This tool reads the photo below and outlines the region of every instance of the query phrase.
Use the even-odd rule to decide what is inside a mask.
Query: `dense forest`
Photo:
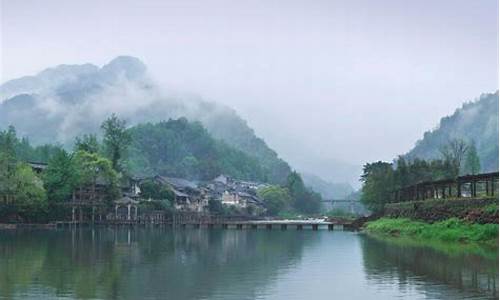
[[[128,159],[130,172],[139,176],[165,175],[200,180],[207,180],[212,179],[221,174],[244,180],[250,180],[268,182],[267,174],[259,161],[243,152],[229,146],[223,141],[214,139],[199,122],[190,122],[184,118],[156,123],[139,124],[128,129],[132,140],[129,150]]]
[[[462,107],[456,110],[453,115],[444,117],[440,120],[439,125],[436,129],[426,132],[421,140],[416,143],[416,146],[405,155],[406,158],[411,159],[417,158],[426,160],[439,158],[442,146],[447,144],[450,140],[457,139],[461,139],[469,143],[475,144],[481,165],[481,171],[485,172],[498,170],[499,118],[499,98],[498,92],[491,94],[484,94],[478,99],[471,102],[464,103]]]

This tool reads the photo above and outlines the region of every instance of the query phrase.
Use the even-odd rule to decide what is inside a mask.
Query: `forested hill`
[[[417,142],[415,147],[405,155],[408,158],[415,158],[428,159],[439,158],[441,147],[453,139],[462,139],[469,143],[474,142],[476,146],[481,165],[481,171],[485,172],[498,170],[498,164],[499,106],[498,92],[491,94],[484,94],[478,99],[472,102],[465,103],[461,108],[457,109],[453,115],[442,118],[437,128],[425,133],[422,139]]]
[[[257,136],[244,120],[240,118],[234,110],[222,105],[205,101],[197,97],[180,95],[159,86],[148,74],[146,65],[136,58],[121,55],[102,67],[90,64],[78,65],[62,65],[45,70],[34,76],[28,76],[6,82],[0,88],[0,130],[6,129],[8,125],[14,125],[20,136],[26,136],[35,145],[58,142],[71,147],[75,137],[87,133],[99,132],[100,123],[113,113],[126,120],[131,125],[150,122],[156,122],[184,117],[191,121],[200,121],[214,138],[223,140],[226,144],[245,153],[249,157],[258,161],[263,171],[267,174],[270,182],[283,184],[291,170],[289,165],[284,161]]]
[[[129,148],[128,161],[130,171],[137,176],[147,176],[162,175],[200,180],[212,179],[221,174],[225,174],[235,178],[247,180],[268,181],[267,175],[262,165],[258,160],[239,150],[235,149],[224,142],[213,138],[199,122],[189,122],[184,118],[154,123],[139,124],[128,129],[130,133],[132,142]]]

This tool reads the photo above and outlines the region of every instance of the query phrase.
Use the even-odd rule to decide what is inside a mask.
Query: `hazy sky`
[[[156,80],[174,89],[191,92],[234,107],[265,140],[283,157],[301,169],[325,166],[325,162],[334,160],[357,164],[375,160],[390,160],[398,154],[408,151],[423,132],[436,126],[441,117],[451,113],[463,102],[498,89],[498,4],[496,0],[466,1],[454,0],[404,1],[398,0],[288,1],[190,1],[186,0],[172,1],[34,1],[0,0],[2,4],[1,21],[1,81],[35,73],[47,67],[63,63],[91,63],[102,65],[118,55],[133,55],[144,61]]]

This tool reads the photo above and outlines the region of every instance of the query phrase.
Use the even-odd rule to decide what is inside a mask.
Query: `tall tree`
[[[7,196],[11,196],[14,192],[12,180],[14,175],[16,171],[17,159],[15,148],[16,144],[18,140],[16,134],[15,128],[11,126],[5,131],[0,131],[0,194]]]
[[[297,211],[305,213],[316,213],[320,210],[321,202],[321,197],[319,194],[309,190],[306,188],[300,175],[300,174],[295,171],[291,172],[287,178],[287,188],[293,201],[293,206]]]
[[[279,186],[270,186],[258,190],[257,195],[262,198],[267,208],[268,213],[271,215],[276,215],[280,212],[284,210],[291,205],[291,198],[289,193],[287,189]]]
[[[444,160],[451,164],[452,168],[452,174],[454,178],[459,176],[463,161],[468,148],[467,144],[464,140],[460,139],[453,139],[443,146],[440,150]]]
[[[84,134],[83,136],[75,138],[75,144],[74,148],[75,152],[81,150],[91,153],[98,153],[100,149],[100,147],[99,143],[95,134]]]
[[[67,152],[63,149],[61,149],[49,160],[47,168],[43,173],[44,186],[47,192],[49,204],[55,204],[69,199],[74,189],[77,187],[78,179],[77,171],[75,167],[75,163],[72,155]]]
[[[106,154],[111,161],[113,169],[117,171],[122,171],[122,160],[126,152],[127,147],[131,144],[131,137],[129,133],[126,128],[126,120],[120,120],[115,114],[111,114],[113,115],[102,123],[101,127],[104,131],[104,138],[103,140]]]
[[[18,214],[26,221],[40,221],[44,219],[47,208],[47,197],[45,189],[44,189],[42,180],[35,175],[30,166],[24,163],[18,163],[12,181],[14,192],[15,205]]]
[[[481,168],[480,160],[477,151],[474,140],[472,141],[469,146],[467,152],[464,165],[464,170],[466,174],[477,174],[480,172]]]
[[[91,153],[84,151],[79,151],[75,153],[75,167],[78,172],[78,185],[83,186],[90,186],[95,193],[95,188],[99,180],[101,182],[107,185],[107,200],[110,201],[116,199],[120,193],[118,183],[119,178],[117,172],[112,167],[111,161],[103,157],[96,153]]]
[[[394,188],[394,172],[392,166],[390,163],[378,161],[379,162],[365,164],[363,168],[363,174],[360,179],[363,183],[361,201],[370,209],[374,211],[379,211],[383,210],[385,203],[389,202],[391,198],[391,193]]]

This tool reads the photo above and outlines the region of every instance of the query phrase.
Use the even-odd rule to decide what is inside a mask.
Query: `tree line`
[[[480,162],[474,141],[468,143],[461,139],[453,139],[440,148],[441,159],[427,160],[418,159],[409,160],[403,156],[399,156],[397,160],[392,163],[379,161],[372,163],[368,163],[363,166],[363,173],[361,177],[362,184],[362,191],[361,200],[367,207],[373,211],[378,211],[382,210],[385,204],[391,201],[393,191],[425,181],[431,181],[445,179],[454,179],[461,175],[468,174],[478,174],[481,169]]]
[[[107,186],[105,200],[109,204],[114,199],[120,195],[120,181],[123,177],[122,160],[128,141],[125,124],[114,115],[101,124],[104,134],[102,145],[98,143],[97,138],[91,134],[76,138],[73,151],[69,152],[60,145],[48,145],[32,147],[27,140],[23,138],[19,139],[14,127],[10,126],[7,130],[0,131],[0,196],[2,200],[0,204],[0,216],[2,220],[16,221],[43,222],[60,218],[68,213],[68,208],[58,205],[70,199],[74,190],[83,186],[95,186],[99,180],[104,182]],[[47,167],[40,175],[34,172],[28,162],[39,159],[48,163]]]
[[[0,204],[0,220],[40,222],[58,219],[68,214],[68,209],[60,204],[70,199],[74,190],[83,186],[95,186],[99,182],[105,182],[108,187],[105,200],[110,206],[112,200],[120,196],[120,186],[127,177],[135,175],[163,175],[205,180],[213,178],[222,173],[238,179],[266,182],[268,178],[257,161],[246,154],[212,138],[199,123],[190,123],[185,118],[152,124],[141,124],[127,129],[125,120],[120,120],[115,114],[102,123],[102,140],[96,134],[85,134],[75,138],[72,151],[68,151],[61,145],[50,145],[32,146],[26,138],[19,138],[13,126],[0,132],[0,197],[4,197]],[[272,214],[291,210],[304,213],[315,213],[319,211],[321,196],[305,187],[299,173],[291,172],[283,186],[273,186],[259,192]],[[160,209],[172,209],[173,192],[150,181],[144,181],[140,187],[144,198],[159,200]],[[36,174],[27,161],[47,162],[47,168],[40,174]]]

